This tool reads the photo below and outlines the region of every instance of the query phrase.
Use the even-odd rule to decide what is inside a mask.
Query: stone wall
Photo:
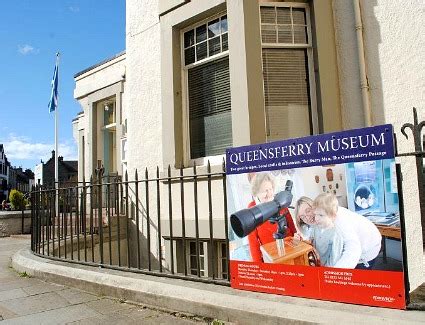
[[[20,234],[22,233],[22,211],[0,211],[0,237],[7,237],[11,235]],[[28,210],[24,212],[24,233],[29,235],[31,224],[31,211]]]

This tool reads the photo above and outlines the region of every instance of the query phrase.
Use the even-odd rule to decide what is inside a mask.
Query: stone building
[[[51,158],[45,163],[42,162],[35,167],[35,184],[39,184],[45,186],[53,186],[55,181],[55,152],[53,149]],[[58,159],[59,170],[58,171],[59,184],[73,184],[75,185],[78,180],[78,161],[64,161],[62,156],[59,156]]]
[[[4,151],[4,148],[3,144],[0,144],[0,203],[8,198],[9,188],[9,172],[10,164],[8,160]]]

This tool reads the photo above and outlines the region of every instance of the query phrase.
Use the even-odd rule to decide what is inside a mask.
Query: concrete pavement
[[[18,273],[11,266],[11,256],[21,249],[29,248],[29,236],[18,236],[16,237],[0,238],[0,320],[1,324],[110,324],[169,324],[186,325],[200,323],[209,323],[208,319],[151,308],[147,306],[131,304],[80,290],[63,285],[48,283],[36,278],[29,276],[26,272]]]
[[[191,314],[203,315],[212,319],[219,319],[240,324],[310,324],[314,323],[333,324],[347,323],[352,324],[425,324],[425,313],[421,311],[405,311],[354,305],[315,300],[235,290],[231,288],[222,286],[146,275],[54,261],[35,256],[26,248],[16,253],[13,257],[13,267],[21,272],[25,272],[50,283],[56,283],[85,290],[100,295],[116,297],[122,301],[135,301],[150,306],[180,311]],[[93,311],[98,312],[90,302],[81,304]],[[140,318],[138,323],[145,324]],[[177,321],[168,321],[164,323],[173,323]],[[69,313],[73,312],[72,308]]]

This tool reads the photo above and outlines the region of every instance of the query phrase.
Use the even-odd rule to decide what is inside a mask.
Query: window
[[[228,52],[228,41],[227,16],[223,15],[219,17],[211,19],[187,30],[182,33],[183,60],[186,98],[185,103],[185,113],[184,122],[187,136],[186,147],[186,155],[189,159],[193,159],[224,154],[226,148],[232,146],[232,134],[229,67]]]
[[[104,125],[106,126],[115,123],[115,102],[111,101],[107,101],[103,104],[104,114]]]
[[[228,274],[227,253],[227,247],[226,242],[222,241],[217,241],[217,251],[218,269],[218,277],[224,279],[228,279]]]
[[[188,265],[187,269],[189,274],[194,275],[198,275],[197,268],[197,262],[196,241],[188,241],[188,245],[186,246],[188,251],[188,257],[187,261]],[[199,241],[199,265],[200,277],[204,277],[208,276],[206,251],[207,253],[207,243],[205,242]]]
[[[317,117],[315,101],[314,86],[311,31],[309,9],[307,4],[282,3],[277,6],[261,6],[260,11],[264,91],[267,134],[267,140],[271,141],[309,135],[317,131]]]

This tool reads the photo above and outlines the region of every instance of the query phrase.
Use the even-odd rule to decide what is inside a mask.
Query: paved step
[[[101,295],[113,296],[126,301],[134,301],[158,307],[211,317],[241,324],[310,324],[314,323],[331,324],[421,324],[425,323],[425,313],[417,311],[405,311],[353,305],[323,301],[242,291],[223,286],[166,278],[79,265],[47,260],[33,255],[28,249],[23,249],[13,256],[12,263],[15,269],[38,277],[42,279],[79,288]]]

